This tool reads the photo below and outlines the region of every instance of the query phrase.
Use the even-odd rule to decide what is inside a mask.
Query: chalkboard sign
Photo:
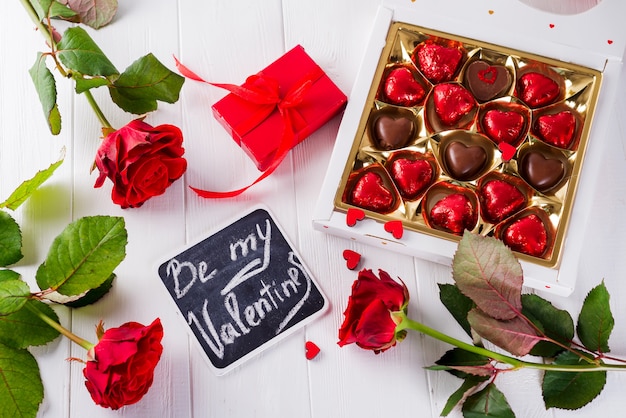
[[[324,311],[327,306],[326,299],[299,257],[266,208],[257,208],[210,236],[160,264],[158,274],[193,334],[202,348],[217,375],[225,373],[268,346],[304,325]]]

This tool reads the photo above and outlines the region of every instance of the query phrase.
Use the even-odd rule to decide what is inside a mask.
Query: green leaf
[[[515,416],[503,393],[492,383],[490,383],[480,391],[468,397],[462,406],[462,411],[464,418],[483,418],[487,417],[502,418],[514,418]]]
[[[135,114],[143,114],[157,109],[157,101],[173,103],[178,100],[180,91],[184,82],[184,78],[168,69],[151,53],[133,62],[114,82],[109,88],[112,100],[125,111]]]
[[[58,44],[58,56],[61,61],[67,68],[85,75],[96,76],[110,76],[118,74],[117,70],[85,30],[80,27],[73,27],[66,30]]]
[[[12,210],[15,210],[31,196],[34,191],[38,189],[46,180],[50,178],[57,168],[62,164],[64,156],[62,156],[60,160],[50,165],[47,169],[39,171],[30,179],[25,181],[11,194],[7,200],[0,204],[0,207],[6,207]]]
[[[546,336],[563,344],[569,346],[574,336],[574,325],[573,320],[569,312],[555,308],[550,302],[536,295],[527,294],[522,296],[523,313],[539,327],[540,327]],[[553,343],[545,341],[540,341],[533,348],[529,354],[544,357],[553,357],[564,349]]]
[[[70,302],[64,303],[64,305],[75,308],[83,307],[94,303],[98,301],[108,293],[112,287],[116,275],[111,273],[111,276],[100,286],[87,292],[85,295],[76,300]]]
[[[439,293],[440,299],[443,304],[448,310],[454,318],[471,338],[471,328],[467,319],[467,315],[471,309],[475,307],[475,305],[471,299],[461,293],[457,286],[450,284],[439,284]]]
[[[75,90],[78,95],[84,92],[93,88],[102,87],[100,86],[110,85],[111,83],[108,79],[103,77],[85,78],[81,75],[74,73],[73,77],[75,80]]]
[[[101,28],[111,22],[117,11],[118,1],[116,0],[66,0],[68,5],[79,14],[81,23],[85,24],[95,29]]]
[[[66,6],[54,0],[29,0],[36,12],[40,20],[42,20],[47,17],[52,18],[58,17],[63,18],[69,18],[74,16],[77,14],[73,10]]]
[[[0,282],[20,279],[20,274],[12,270],[6,269],[0,269]]]
[[[7,266],[15,263],[23,257],[21,250],[22,244],[22,235],[18,224],[9,214],[3,211],[0,211],[0,266]]]
[[[0,344],[0,416],[5,417],[36,417],[40,404],[43,399],[43,386],[37,362],[30,352],[24,349],[16,349]]]
[[[67,226],[65,230],[55,239],[50,249],[45,262],[40,266],[36,274],[37,283],[42,290],[51,289],[68,296],[79,295],[89,290],[99,287],[109,278],[113,271],[125,257],[125,249],[127,242],[127,235],[124,219],[120,217],[95,216],[82,218]]]
[[[30,296],[30,288],[24,281],[17,279],[19,280],[8,280],[0,281],[0,316],[10,314],[19,310],[22,308]]]
[[[527,355],[536,343],[540,341],[542,337],[538,336],[535,329],[527,322],[523,319],[518,317],[508,320],[499,320],[489,316],[478,309],[474,309],[468,313],[468,320],[473,329],[482,337],[490,341],[494,344],[517,356],[522,356]]]
[[[614,319],[610,309],[609,302],[610,296],[603,281],[601,284],[591,290],[586,297],[579,315],[577,329],[578,336],[585,347],[592,351],[598,351],[606,353],[610,351],[608,344],[608,340],[613,329],[614,325]]]
[[[607,374],[606,371],[590,372],[576,372],[546,371],[543,378],[542,387],[542,393],[546,409],[553,407],[564,409],[573,410],[578,409],[588,404],[599,395],[605,386]],[[588,362],[571,352],[565,351],[556,358],[554,364],[563,365],[567,365],[588,364]]]
[[[483,312],[492,317],[499,319],[511,319],[519,315],[521,311],[521,295],[523,276],[521,267],[511,250],[500,241],[492,237],[485,237],[466,231],[463,236],[453,259],[453,277],[462,293],[472,299]]]
[[[29,73],[37,91],[42,108],[50,130],[53,135],[59,134],[61,130],[61,116],[58,108],[57,101],[56,82],[51,72],[47,67],[45,61],[45,57],[42,53],[38,53],[35,64],[30,68]]]
[[[46,323],[35,313],[30,309],[35,309],[46,315],[56,322],[59,322],[58,316],[50,306],[37,300],[29,300],[23,308],[18,311],[6,316],[0,316],[0,343],[15,348],[26,348],[30,346],[38,346],[46,344],[58,337],[59,332]]]
[[[460,388],[455,391],[448,399],[440,415],[446,417],[455,407],[457,405],[466,397],[468,393],[478,386],[478,385],[487,379],[483,377],[469,376],[465,378]]]
[[[478,375],[485,376],[481,373],[468,373],[457,368],[458,367],[463,367],[470,368],[476,366],[484,366],[490,363],[490,358],[474,353],[459,348],[455,348],[446,352],[440,359],[434,363],[438,365],[449,366],[452,368],[446,370],[458,378],[465,378],[471,375]]]

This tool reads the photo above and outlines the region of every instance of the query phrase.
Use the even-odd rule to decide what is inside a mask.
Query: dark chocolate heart
[[[380,175],[370,171],[363,174],[356,182],[352,190],[351,197],[351,203],[362,208],[383,213],[390,211],[393,207],[395,202],[394,194],[386,187]]]
[[[482,146],[476,145],[472,145],[468,146],[461,142],[457,141],[451,141],[443,151],[443,155],[444,165],[449,175],[456,180],[465,181],[472,180],[482,173],[488,163],[488,155],[486,150]]]
[[[546,157],[542,152],[536,151],[529,151],[522,156],[519,165],[519,173],[526,182],[535,189],[543,193],[548,192],[555,188],[563,181],[567,171],[565,162],[557,158]]]
[[[403,66],[391,69],[385,78],[383,87],[384,101],[394,105],[410,107],[420,105],[426,96],[426,92],[423,86],[415,79],[411,70]]]
[[[478,60],[471,63],[467,68],[465,74],[465,78],[467,86],[477,100],[484,102],[504,94],[511,85],[512,79],[510,74],[506,67],[499,65],[491,65],[483,60]]]
[[[390,113],[382,114],[375,118],[372,131],[376,145],[381,149],[386,150],[398,149],[404,147],[413,138],[415,131],[415,123],[413,119],[401,114],[394,115]]]

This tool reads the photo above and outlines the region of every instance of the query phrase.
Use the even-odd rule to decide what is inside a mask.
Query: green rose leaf
[[[609,302],[610,296],[606,287],[603,282],[591,290],[586,297],[578,318],[577,332],[580,340],[586,348],[592,351],[598,351],[606,353],[610,351],[608,344],[608,340],[613,329],[614,325],[614,319],[610,309]]]
[[[462,406],[462,411],[464,418],[482,418],[486,417],[509,418],[516,418],[503,393],[492,383],[490,383],[480,391],[468,397]]]
[[[23,257],[21,250],[22,242],[22,235],[18,224],[9,214],[3,211],[0,211],[0,266],[7,266],[15,263]]]
[[[180,91],[184,82],[184,78],[168,69],[151,53],[133,62],[113,83],[109,88],[112,100],[122,109],[132,114],[141,114],[156,110],[158,106],[157,101],[173,103],[178,100]]]
[[[542,337],[538,336],[534,327],[523,319],[518,317],[508,320],[499,320],[492,317],[477,309],[472,309],[468,315],[468,320],[473,329],[482,337],[490,341],[494,344],[517,356],[523,356],[528,354],[537,342],[541,341]]]
[[[8,280],[0,281],[0,316],[10,314],[19,310],[22,308],[30,296],[30,288],[24,281],[17,279],[19,280]]]
[[[76,12],[71,9],[65,5],[54,0],[29,0],[35,10],[37,14],[39,19],[42,20],[47,17],[51,18],[55,18],[57,17],[66,19],[71,17],[76,16]]]
[[[554,407],[564,409],[573,410],[578,409],[588,404],[600,394],[605,385],[607,376],[606,371],[590,372],[576,372],[546,371],[543,378],[542,387],[542,392],[546,408]],[[563,365],[568,365],[587,364],[589,363],[574,353],[565,351],[556,358],[554,364]]]
[[[471,338],[471,328],[467,319],[467,315],[471,309],[475,307],[475,305],[471,299],[461,293],[457,286],[450,284],[439,284],[439,291],[440,299],[443,304],[448,310],[454,318]]]
[[[448,399],[440,415],[441,416],[448,416],[458,403],[461,402],[466,395],[480,384],[487,379],[483,377],[473,376],[469,376],[465,378],[460,388],[455,391]]]
[[[494,318],[505,320],[515,318],[521,311],[521,294],[523,279],[521,266],[511,250],[500,241],[492,237],[485,237],[466,231],[459,244],[453,259],[453,277],[461,292],[473,300],[481,311]]]
[[[526,294],[522,296],[523,313],[533,321],[537,321],[544,334],[552,339],[569,346],[574,336],[574,325],[573,320],[569,312],[555,308],[550,302],[536,295]],[[553,357],[564,349],[553,343],[545,341],[539,341],[531,351],[530,354],[543,357]]]
[[[118,74],[117,70],[85,30],[80,27],[73,27],[66,30],[58,44],[58,56],[62,63],[68,68],[79,73],[92,76],[110,76]]]
[[[118,2],[117,0],[65,0],[72,10],[76,11],[80,17],[80,22],[89,26],[95,29],[98,29],[108,24],[113,18],[117,12]]]
[[[6,207],[12,210],[15,210],[31,196],[34,191],[38,189],[46,180],[50,178],[57,168],[62,164],[64,156],[65,150],[63,150],[63,155],[60,160],[50,165],[47,169],[37,172],[34,177],[23,182],[9,197],[5,202],[0,203],[0,207]]]
[[[43,399],[43,386],[37,363],[32,354],[25,349],[16,349],[0,344],[0,389],[0,416],[5,417],[36,417],[40,404]]]
[[[448,366],[446,370],[455,376],[461,378],[465,378],[470,375],[489,376],[493,373],[493,368],[489,368],[483,367],[490,364],[490,359],[487,357],[458,348],[454,348],[446,352],[440,359],[435,362],[437,365]]]
[[[26,348],[30,346],[38,346],[46,344],[54,340],[59,334],[59,332],[43,321],[33,310],[37,310],[46,315],[55,322],[59,322],[58,316],[50,306],[42,302],[35,300],[28,300],[23,308],[9,315],[4,316],[0,316],[0,343],[15,348]]]
[[[70,302],[64,303],[64,305],[75,308],[83,307],[94,303],[98,301],[108,293],[112,287],[116,275],[112,274],[103,284],[96,288],[89,291],[83,296],[76,300]]]
[[[67,226],[65,230],[55,239],[50,249],[45,262],[40,266],[36,274],[37,283],[42,290],[51,289],[67,296],[80,295],[103,284],[110,277],[114,270],[125,257],[125,249],[127,242],[127,235],[124,219],[120,217],[100,216],[82,218]]]
[[[42,53],[38,53],[36,61],[29,71],[29,73],[34,84],[42,106],[44,114],[50,130],[53,135],[58,135],[61,130],[61,117],[56,100],[57,100],[56,83],[51,71],[47,67],[45,61],[45,57]]]
[[[81,75],[74,73],[73,77],[75,81],[75,90],[77,94],[80,94],[91,89],[112,84],[109,80],[103,77],[85,78]]]
[[[12,280],[19,280],[21,276],[20,275],[20,274],[12,270],[6,269],[0,269],[0,282]]]

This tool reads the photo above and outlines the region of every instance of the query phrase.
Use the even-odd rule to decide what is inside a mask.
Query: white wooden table
[[[118,278],[111,293],[98,304],[77,310],[57,310],[63,324],[85,338],[95,341],[94,327],[101,318],[109,328],[130,320],[147,323],[160,316],[165,330],[163,358],[157,368],[153,387],[140,403],[114,411],[95,406],[85,388],[81,365],[64,361],[69,357],[85,357],[84,350],[61,338],[35,351],[46,390],[41,417],[285,417],[436,417],[460,381],[442,372],[423,371],[451,347],[413,333],[395,348],[378,356],[351,346],[339,349],[336,338],[355,273],[345,268],[342,252],[346,247],[364,254],[363,267],[384,269],[407,282],[412,296],[410,316],[460,338],[463,333],[438,301],[437,282],[450,282],[450,268],[368,247],[314,231],[310,222],[340,121],[338,116],[293,150],[273,175],[238,198],[217,201],[198,198],[188,185],[221,190],[236,188],[255,178],[259,172],[210,114],[210,105],[223,96],[225,91],[188,81],[177,105],[163,105],[146,119],[150,124],[171,123],[183,128],[189,171],[164,194],[138,209],[122,210],[109,201],[110,185],[93,190],[96,175],[88,172],[99,141],[99,124],[82,96],[76,96],[68,79],[57,82],[64,129],[57,138],[49,134],[27,71],[44,44],[17,0],[5,0],[0,27],[0,199],[4,199],[19,183],[56,160],[63,146],[67,149],[65,161],[51,179],[14,214],[24,233],[24,258],[16,268],[25,278],[33,277],[53,238],[73,219],[98,214],[125,216],[129,237],[126,260],[116,270]],[[182,318],[177,316],[155,272],[155,263],[174,251],[207,235],[213,228],[258,203],[269,206],[330,300],[330,312],[225,376],[215,377],[188,335]],[[114,23],[92,35],[118,68],[124,68],[139,56],[152,52],[173,69],[173,54],[211,81],[239,83],[299,42],[346,94],[350,93],[380,0],[339,1],[265,0],[198,1],[190,0],[122,0]],[[569,310],[575,317],[587,292],[603,279],[610,292],[616,326],[610,341],[614,354],[626,357],[626,221],[626,165],[622,141],[626,141],[626,89],[622,83],[607,135],[615,145],[607,150],[604,171],[593,197],[593,216],[589,220],[575,293],[567,298],[541,294],[558,306]],[[613,417],[624,409],[623,390],[626,374],[610,374],[605,390],[590,406],[576,412],[544,410],[538,372],[520,371],[497,378],[518,417]],[[123,126],[131,118],[112,105],[105,92],[95,94],[113,126]],[[305,359],[304,343],[311,339],[322,351],[312,362]],[[589,7],[595,0],[574,2],[561,11]]]

